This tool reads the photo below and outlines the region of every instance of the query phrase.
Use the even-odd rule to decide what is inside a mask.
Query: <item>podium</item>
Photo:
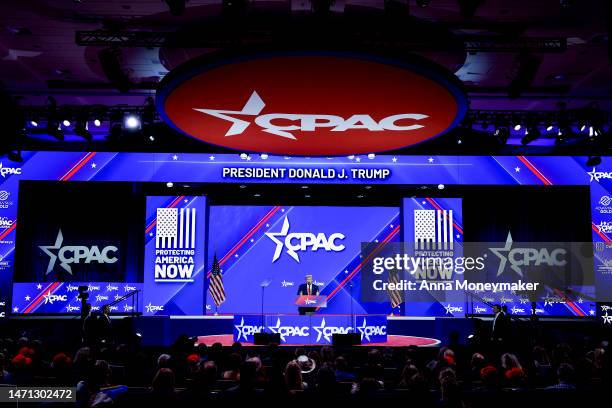
[[[325,308],[327,305],[327,296],[303,295],[299,295],[296,299],[294,303],[298,308],[300,314],[312,314],[318,308]]]
[[[327,305],[327,297],[325,296],[303,295],[299,295],[295,301],[295,305],[302,307],[310,307],[314,308],[319,307],[325,308]]]

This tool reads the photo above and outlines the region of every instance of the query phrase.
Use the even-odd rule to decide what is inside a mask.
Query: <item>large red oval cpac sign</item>
[[[302,55],[269,55],[212,64],[196,65],[189,63],[168,75],[158,93],[158,109],[166,121],[181,132],[206,142],[246,152],[258,152],[287,155],[343,155],[387,151],[417,144],[439,136],[457,124],[466,112],[465,97],[456,83],[434,70],[404,63],[392,63],[368,57],[324,54]]]

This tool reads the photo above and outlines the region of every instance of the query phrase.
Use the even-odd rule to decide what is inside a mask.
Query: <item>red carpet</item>
[[[439,340],[431,338],[411,336],[389,335],[388,334],[386,343],[373,343],[362,346],[366,346],[403,347],[412,346],[427,347],[436,346],[441,343]],[[217,342],[221,343],[224,346],[231,346],[233,342],[233,336],[229,333],[224,335],[220,335],[198,336],[198,344],[205,344],[209,346]],[[306,345],[297,345],[293,344],[292,346],[308,346]],[[242,343],[245,345],[252,345],[248,343]]]

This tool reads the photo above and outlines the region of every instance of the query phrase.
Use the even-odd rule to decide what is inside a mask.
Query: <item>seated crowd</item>
[[[24,337],[17,339],[5,338],[0,340],[0,381],[1,385],[77,386],[77,404],[82,407],[155,405],[200,406],[208,401],[245,400],[278,401],[284,399],[297,402],[328,401],[352,399],[373,400],[402,400],[416,407],[442,407],[533,406],[537,403],[546,403],[552,406],[568,406],[588,400],[590,406],[596,406],[600,395],[605,396],[608,380],[609,359],[608,344],[604,342],[592,348],[557,344],[549,347],[537,346],[518,354],[457,345],[438,348],[307,347],[247,346],[236,343],[230,347],[223,347],[218,343],[210,346],[194,344],[193,340],[182,335],[173,346],[166,349],[145,348],[137,344],[102,347],[82,347],[75,352],[52,350],[45,346],[45,342]]]

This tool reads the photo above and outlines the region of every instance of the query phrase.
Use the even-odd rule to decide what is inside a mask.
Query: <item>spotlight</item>
[[[30,125],[33,127],[38,127],[38,123],[37,121],[33,119],[33,120],[30,121]]]
[[[150,140],[149,141],[153,142],[155,141],[155,137],[151,135],[151,137],[150,135],[148,139]]]
[[[167,182],[166,185],[168,188],[172,188],[174,186],[173,182]]]
[[[538,139],[541,135],[541,133],[537,125],[531,125],[526,127],[525,134],[521,140],[521,144],[524,146]]]
[[[49,119],[47,123],[46,130],[45,128],[46,133],[55,138],[59,141],[64,141],[64,133],[59,124],[54,120]]]
[[[602,160],[600,156],[589,156],[588,161],[587,159],[586,166],[589,167],[593,167],[597,166],[601,164]]]
[[[576,136],[572,129],[571,125],[568,123],[560,123],[557,137],[556,144],[562,144],[566,142],[570,139],[575,138]]]
[[[545,129],[549,132],[553,130],[553,125],[549,125],[549,126]]]
[[[140,129],[141,126],[141,122],[139,117],[133,114],[129,114],[125,117],[124,122],[125,128],[131,130],[135,130]]]
[[[77,117],[76,117],[74,130],[75,134],[81,137],[90,142],[91,142],[93,138],[91,134],[88,129],[88,113],[85,111],[81,111],[83,112],[78,113]]]
[[[86,120],[78,120],[75,125],[74,130],[75,134],[81,137],[82,137],[90,143],[93,139],[92,135],[89,131],[88,128],[88,124]]]
[[[522,127],[520,124],[518,124],[514,126],[514,130],[516,131],[520,131]]]
[[[377,156],[373,153],[371,153],[367,155],[368,159],[373,159]]]
[[[263,160],[267,160],[269,156],[267,155],[269,154],[264,154],[266,153],[262,154],[261,153],[260,158]]]
[[[65,119],[62,123],[64,127],[68,127],[72,124],[71,123],[69,120]]]
[[[93,122],[94,126],[98,127],[101,126],[101,122],[100,120],[96,118]]]
[[[445,187],[445,185],[443,184],[439,184],[438,187],[439,190],[443,190]]]
[[[497,127],[493,135],[496,140],[501,146],[505,146],[508,140],[509,136],[509,131],[507,127]]]

